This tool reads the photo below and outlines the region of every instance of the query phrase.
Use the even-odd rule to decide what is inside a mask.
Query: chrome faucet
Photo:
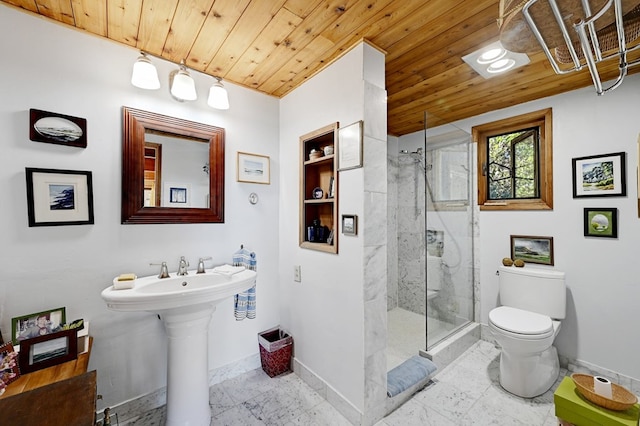
[[[202,274],[206,272],[204,262],[213,258],[211,257],[205,257],[199,259],[197,270],[197,274]]]
[[[163,261],[164,262],[158,263],[150,263],[150,265],[160,265],[161,267],[160,273],[158,276],[158,278],[162,279],[167,278],[169,277],[168,266],[167,268],[167,263]]]
[[[189,263],[186,261],[184,256],[181,256],[177,273],[178,276],[183,276],[188,275],[187,267],[189,266]]]

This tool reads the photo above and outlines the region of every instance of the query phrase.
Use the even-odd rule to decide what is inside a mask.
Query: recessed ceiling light
[[[502,58],[507,54],[507,50],[502,48],[497,47],[488,50],[481,54],[477,61],[480,64],[487,64],[498,60]]]
[[[515,60],[508,58],[504,58],[506,59],[501,59],[492,63],[486,68],[489,73],[499,73],[504,72],[514,67],[515,63]]]
[[[530,61],[526,54],[512,52],[507,50],[501,45],[500,41],[497,41],[485,46],[480,49],[467,55],[462,58],[469,66],[479,74],[486,79],[495,77],[506,71],[514,69],[529,63]]]

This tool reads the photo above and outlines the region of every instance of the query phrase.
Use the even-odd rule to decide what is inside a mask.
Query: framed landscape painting
[[[572,159],[573,183],[573,198],[588,197],[626,196],[626,152],[615,153],[577,158]]]
[[[618,234],[617,215],[617,208],[584,208],[584,237],[591,237],[617,238]]]
[[[553,237],[539,236],[533,236],[511,235],[511,259],[520,259],[527,263],[534,263],[548,265],[554,265]]]
[[[84,148],[87,146],[87,140],[86,119],[35,109],[30,109],[30,140],[34,141]]]

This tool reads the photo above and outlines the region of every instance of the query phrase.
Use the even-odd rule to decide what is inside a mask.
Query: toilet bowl
[[[500,363],[500,384],[506,390],[518,396],[529,398],[543,394],[554,384],[559,374],[559,362],[556,348],[552,344],[560,329],[561,324],[560,319],[565,317],[566,293],[563,273],[555,271],[524,267],[526,268],[500,268],[500,298],[502,305],[492,310],[489,314],[488,328],[501,348]]]
[[[533,397],[544,393],[553,385],[559,374],[559,363],[556,349],[552,344],[560,328],[560,323],[540,314],[503,306],[490,311],[489,328],[502,350],[500,358],[500,380],[501,386],[513,394],[523,397]]]

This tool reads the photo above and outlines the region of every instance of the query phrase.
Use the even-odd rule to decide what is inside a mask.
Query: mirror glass
[[[122,223],[192,223],[223,222],[224,202],[224,129],[154,113],[124,107],[122,215]]]
[[[144,182],[145,196],[144,207],[207,208],[209,201],[209,140],[187,138],[177,135],[149,130],[145,130]]]

